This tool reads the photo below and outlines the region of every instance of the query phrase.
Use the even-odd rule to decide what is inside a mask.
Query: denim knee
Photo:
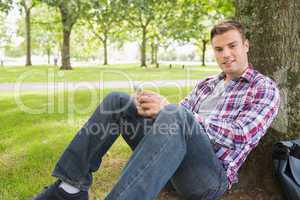
[[[111,92],[105,96],[105,99],[107,99],[111,101],[115,100],[118,99],[116,100],[120,99],[121,96],[126,97],[126,96],[130,97],[129,96],[127,93],[114,91],[115,92]]]
[[[158,113],[158,114],[155,120],[155,121],[159,121],[159,123],[161,123],[169,127],[174,131],[183,135],[185,134],[183,130],[184,125],[185,127],[186,120],[185,122],[186,114],[185,109],[175,104],[170,104],[166,106]]]
[[[171,118],[175,119],[174,118],[182,123],[183,123],[186,118],[186,115],[187,113],[185,108],[181,106],[175,105],[177,104],[168,104],[160,111],[159,115],[163,115],[163,117]]]
[[[106,95],[102,102],[105,105],[106,109],[110,109],[109,110],[113,109],[114,111],[121,112],[127,109],[133,103],[133,99],[127,93],[121,92],[111,92],[107,95]]]

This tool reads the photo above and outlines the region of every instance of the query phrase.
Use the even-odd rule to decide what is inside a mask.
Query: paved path
[[[194,86],[198,80],[154,80],[152,81],[95,81],[73,82],[60,82],[38,83],[0,83],[0,91],[10,92],[23,91],[43,91],[47,90],[51,91],[58,90],[69,90],[88,89],[92,89],[115,88],[124,88],[133,89],[134,86],[137,85],[147,88],[154,87],[152,88],[165,87],[173,87]]]

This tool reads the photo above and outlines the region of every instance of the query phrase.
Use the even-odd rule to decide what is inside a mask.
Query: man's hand
[[[139,92],[135,95],[135,99],[137,110],[138,110],[138,114],[144,117],[154,118],[161,109],[165,106],[169,104],[168,100],[164,97],[154,92],[142,91],[143,92]]]

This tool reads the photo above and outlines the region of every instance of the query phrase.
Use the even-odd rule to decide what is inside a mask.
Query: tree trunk
[[[63,28],[63,43],[61,55],[61,59],[62,67],[61,65],[60,69],[68,70],[71,70],[72,68],[70,62],[70,43],[71,29],[67,28]]]
[[[62,67],[61,65],[60,69],[68,70],[70,70],[72,69],[70,61],[70,40],[72,28],[79,16],[78,14],[74,13],[73,12],[69,6],[68,8],[68,1],[61,1],[60,5],[59,3],[59,8],[61,16],[62,27],[63,31],[63,41],[61,55],[61,61]]]
[[[155,64],[155,45],[153,41],[151,44],[151,63],[152,65]]]
[[[259,187],[270,194],[269,199],[274,199],[280,196],[278,186],[272,176],[272,163],[271,148],[275,141],[290,138],[299,138],[300,128],[300,66],[299,62],[300,54],[300,37],[299,33],[300,27],[299,21],[300,17],[300,4],[299,0],[267,0],[263,1],[257,0],[236,0],[236,12],[237,18],[247,27],[247,36],[250,40],[250,45],[249,60],[257,70],[270,77],[276,81],[280,90],[281,100],[281,107],[277,118],[273,123],[266,136],[251,155],[241,170],[240,177],[241,187],[248,188],[255,188]]]
[[[155,44],[154,55],[154,64],[157,65],[158,63],[158,55],[159,45],[157,44]]]
[[[156,65],[157,67],[158,61],[158,43],[157,45],[154,41],[152,44],[151,42],[151,64]]]
[[[202,40],[202,66],[205,66],[205,57],[206,49],[206,45],[208,41],[206,40]]]
[[[51,52],[50,48],[47,48],[47,60],[49,66],[50,64],[50,56]]]
[[[142,37],[141,50],[141,67],[147,67],[146,62],[146,42],[147,38],[146,37],[147,31],[146,27],[143,27],[142,33]]]
[[[104,38],[103,42],[104,54],[104,63],[102,64],[107,65],[108,65],[108,54],[107,50],[108,52],[107,47],[107,35],[105,35]]]
[[[26,62],[25,66],[30,66],[32,65],[31,58],[31,40],[30,19],[30,9],[25,9],[25,33],[26,49]]]
[[[285,133],[287,137],[299,136],[300,130],[300,66],[299,62],[300,54],[300,37],[299,33],[300,29],[300,25],[299,21],[300,17],[300,4],[299,0],[278,0],[274,2],[270,0],[263,1],[255,0],[249,1],[238,0],[238,15],[240,19],[248,27],[251,45],[250,54],[250,60],[259,71],[273,78],[279,85],[282,97],[281,102],[281,111],[277,119],[273,124],[273,128],[282,133]],[[247,15],[251,13],[250,17]]]

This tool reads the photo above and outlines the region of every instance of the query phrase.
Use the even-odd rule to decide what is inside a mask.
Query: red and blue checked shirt
[[[238,182],[237,172],[252,149],[256,147],[277,114],[280,100],[279,91],[275,83],[269,78],[261,74],[249,66],[241,77],[231,80],[226,86],[224,96],[217,104],[215,108],[207,118],[203,118],[201,115],[197,114],[197,109],[201,103],[213,90],[220,80],[225,78],[224,72],[217,76],[208,78],[198,82],[190,94],[180,102],[181,105],[193,112],[196,119],[200,124],[208,135],[215,150],[217,156],[221,162],[227,174],[230,189],[233,183]]]

